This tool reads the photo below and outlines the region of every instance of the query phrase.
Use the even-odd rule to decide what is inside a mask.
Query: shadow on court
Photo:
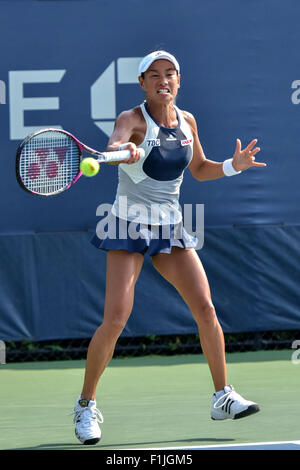
[[[112,444],[106,445],[90,445],[84,446],[78,442],[72,443],[57,443],[41,444],[37,446],[26,447],[18,448],[14,448],[14,450],[58,450],[56,449],[65,450],[102,450],[120,450],[137,446],[142,446],[140,447],[155,445],[164,445],[173,444],[173,448],[174,447],[179,444],[189,444],[194,445],[198,443],[200,446],[202,442],[209,443],[207,442],[215,443],[230,442],[235,441],[235,439],[217,438],[201,438],[197,439],[187,439],[172,441],[174,440],[164,441],[153,441],[141,442],[119,443]]]

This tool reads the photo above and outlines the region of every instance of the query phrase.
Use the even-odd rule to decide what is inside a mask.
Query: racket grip
[[[130,157],[130,151],[128,150],[118,150],[120,151],[103,152],[99,158],[98,159],[99,163],[103,162],[107,162],[120,161],[126,159]],[[140,148],[139,148],[141,156],[142,159],[145,155],[145,153],[144,149]]]

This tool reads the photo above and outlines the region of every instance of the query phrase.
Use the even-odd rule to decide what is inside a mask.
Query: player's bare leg
[[[227,384],[227,373],[226,368],[224,336],[220,325],[218,321],[211,297],[208,281],[201,262],[199,258],[194,250],[186,250],[175,247],[170,255],[164,254],[159,254],[153,257],[153,263],[156,268],[167,280],[173,284],[189,307],[198,326],[201,344],[203,352],[206,357],[212,376],[215,389],[212,399],[211,418],[215,420],[234,419],[243,418],[259,411],[259,406],[254,402],[246,400],[234,390],[232,386]]]
[[[74,409],[75,434],[82,444],[95,444],[101,439],[101,430],[98,424],[103,422],[103,417],[100,411],[96,407],[95,395],[98,382],[106,367],[113,355],[115,345],[130,315],[133,305],[135,284],[138,278],[143,262],[143,256],[137,253],[130,253],[121,250],[117,251],[109,251],[107,257],[106,290],[105,304],[103,321],[101,325],[96,331],[90,343],[88,350],[83,388],[80,396],[77,400]]]
[[[215,390],[221,390],[227,384],[227,377],[225,355],[224,335],[216,315],[211,296],[210,289],[206,275],[201,262],[195,250],[185,250],[174,246],[171,254],[158,254],[152,257],[153,264],[163,277],[169,281],[178,291],[190,309],[193,316],[197,324],[200,337],[201,346],[208,363],[211,372]]]
[[[116,343],[125,326],[130,315],[133,306],[135,285],[142,267],[144,258],[140,253],[131,253],[121,250],[113,250],[108,252],[107,257],[106,284],[106,291],[104,313],[103,321],[101,325],[96,331],[89,345],[86,364],[85,377],[81,397],[94,400],[98,382],[106,366],[112,358]]]

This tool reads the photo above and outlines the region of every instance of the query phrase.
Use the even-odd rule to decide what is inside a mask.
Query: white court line
[[[262,449],[267,446],[272,448],[272,446],[274,451],[276,447],[281,446],[281,447],[286,446],[288,447],[291,446],[295,449],[295,446],[299,446],[300,451],[300,440],[295,441],[278,441],[260,442],[256,442],[233,444],[215,445],[195,446],[173,447],[146,448],[142,448],[126,449],[127,450],[183,450],[192,450],[211,449],[227,450],[234,449],[238,450],[238,448],[242,447],[250,450],[254,447],[258,448],[261,447]]]

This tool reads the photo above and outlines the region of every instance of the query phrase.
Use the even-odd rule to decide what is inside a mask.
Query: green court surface
[[[104,415],[102,427],[102,439],[97,446],[82,446],[75,437],[72,413],[75,400],[81,391],[85,361],[66,361],[5,364],[0,366],[0,449],[20,449],[53,450],[62,449],[79,450],[168,448],[194,448],[198,446],[222,445],[259,442],[296,441],[300,439],[300,365],[291,362],[292,350],[270,351],[227,354],[229,383],[233,384],[238,392],[246,398],[258,402],[261,409],[259,413],[240,420],[213,421],[210,417],[211,398],[213,390],[211,377],[203,355],[153,356],[134,358],[113,359],[102,377],[97,394],[97,405]]]

